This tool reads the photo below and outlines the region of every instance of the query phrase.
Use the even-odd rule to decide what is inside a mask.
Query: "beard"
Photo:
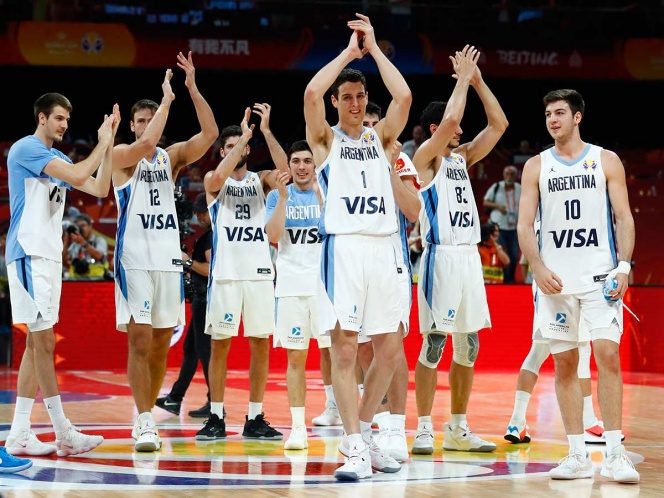
[[[236,170],[242,168],[247,162],[248,157],[246,154],[242,156],[239,161],[235,168]]]

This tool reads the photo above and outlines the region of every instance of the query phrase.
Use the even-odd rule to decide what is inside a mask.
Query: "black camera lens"
[[[78,233],[79,231],[77,225],[69,225],[67,228],[67,232],[70,234]]]

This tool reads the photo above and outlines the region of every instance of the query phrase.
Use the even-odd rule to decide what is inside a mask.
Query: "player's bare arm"
[[[173,171],[173,179],[176,179],[180,169],[193,163],[206,154],[219,135],[219,130],[212,110],[208,103],[198,89],[195,79],[195,69],[191,50],[186,58],[181,51],[177,56],[177,64],[186,74],[185,83],[195,108],[201,130],[186,141],[173,144],[166,149],[169,154]]]
[[[601,153],[602,166],[606,178],[608,191],[612,209],[615,217],[617,245],[619,260],[631,263],[632,255],[635,243],[635,226],[629,203],[624,167],[619,157],[614,152],[604,149]],[[618,272],[615,278],[619,284],[612,294],[612,299],[617,300],[624,296],[628,287],[628,274]]]
[[[101,164],[95,176],[89,176],[84,185],[78,189],[82,191],[94,196],[102,198],[108,195],[111,183],[111,177],[113,170],[113,164],[112,160],[113,154],[113,146],[115,138],[121,119],[118,103],[113,106],[113,117],[112,134],[111,139],[107,147]]]
[[[285,229],[286,215],[286,206],[288,198],[287,186],[291,177],[290,172],[276,171],[275,178],[275,187],[278,191],[278,197],[276,205],[270,219],[266,225],[266,230],[270,242],[274,244],[278,243]]]
[[[534,228],[535,221],[540,200],[539,187],[539,180],[541,165],[541,157],[538,155],[531,158],[525,163],[521,181],[522,186],[517,226],[519,245],[523,253],[530,263],[534,277],[540,290],[545,294],[557,294],[561,292],[563,284],[558,276],[545,266],[540,256],[539,247]]]
[[[225,157],[220,162],[215,169],[205,174],[204,181],[204,185],[206,193],[206,198],[208,205],[215,199],[222,187],[239,162],[253,134],[254,125],[248,125],[251,114],[251,109],[247,107],[240,125],[242,131],[242,135],[237,143]]]

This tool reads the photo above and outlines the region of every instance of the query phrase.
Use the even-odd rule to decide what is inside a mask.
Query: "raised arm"
[[[620,159],[614,152],[605,149],[601,152],[602,166],[607,182],[607,186],[612,209],[615,216],[617,247],[621,264],[629,269],[631,265],[632,255],[635,243],[635,225],[629,204],[624,167]],[[616,300],[622,298],[627,290],[628,284],[629,271],[621,270],[619,265],[616,279],[619,287],[612,293],[612,299]],[[625,261],[626,265],[621,262]]]
[[[245,152],[247,145],[253,134],[254,125],[249,125],[248,123],[251,113],[251,109],[247,106],[243,119],[241,123],[242,135],[237,143],[225,157],[221,161],[215,169],[205,174],[204,181],[205,191],[208,204],[214,200],[224,184],[233,171]]]
[[[540,256],[539,247],[534,227],[536,217],[540,199],[539,190],[539,180],[541,165],[541,156],[537,155],[531,158],[525,163],[521,181],[522,187],[519,208],[517,227],[519,246],[529,262],[539,289],[545,294],[556,294],[561,292],[563,284],[559,277],[545,266]]]
[[[290,173],[278,171],[276,175],[275,180],[277,190],[271,191],[266,202],[266,207],[268,220],[266,224],[266,230],[270,242],[274,244],[278,243],[282,235],[285,228],[286,214],[286,206],[288,198],[287,184],[290,179]]]
[[[360,19],[348,21],[348,26],[362,38],[364,51],[369,53],[375,61],[382,79],[392,98],[381,125],[376,127],[376,131],[386,151],[391,150],[394,143],[403,130],[407,122],[412,100],[412,95],[410,89],[403,76],[382,51],[376,41],[374,29],[368,17],[360,14],[355,15]]]
[[[334,59],[318,71],[307,85],[304,95],[304,111],[306,126],[306,139],[312,151],[316,165],[321,165],[327,156],[333,140],[333,132],[325,117],[325,107],[324,96],[344,68],[355,59],[362,58],[367,50],[360,49],[359,44],[362,33],[353,31],[348,46]]]
[[[479,67],[476,67],[475,72],[470,82],[470,84],[476,91],[483,105],[487,118],[487,126],[475,136],[471,142],[464,144],[458,148],[463,150],[466,158],[467,168],[481,160],[494,148],[506,130],[509,124],[507,118],[498,101],[485,82],[482,77]],[[456,148],[454,152],[460,152]]]
[[[189,91],[197,116],[201,130],[185,142],[180,142],[172,145],[167,148],[170,157],[173,170],[173,178],[175,179],[180,169],[198,160],[207,152],[219,135],[219,131],[211,108],[198,89],[195,79],[195,68],[190,50],[186,58],[180,51],[177,64],[186,73],[185,85]]]
[[[413,157],[413,161],[421,181],[425,185],[430,182],[435,174],[436,159],[445,153],[455,134],[460,133],[460,125],[466,106],[468,89],[480,55],[478,51],[473,47],[466,45],[461,52],[457,52],[454,57],[450,56],[455,74],[453,76],[456,80],[455,86],[446,106],[442,119],[431,136],[418,149]]]
[[[63,159],[57,158],[50,161],[44,168],[44,172],[50,176],[64,181],[79,189],[87,182],[100,165],[108,147],[113,145],[113,125],[115,118],[115,114],[110,115],[105,115],[104,120],[98,131],[98,143],[87,158],[73,165]]]
[[[142,134],[135,141],[130,144],[119,144],[114,147],[113,154],[113,167],[115,171],[135,166],[140,160],[154,150],[159,140],[163,134],[172,101],[176,98],[169,83],[172,77],[172,71],[167,69],[162,85],[163,96],[159,107]],[[135,118],[131,115],[131,122]]]
[[[260,129],[266,141],[273,162],[275,166],[279,171],[288,172],[288,158],[286,153],[281,145],[276,138],[270,127],[271,106],[266,103],[256,103],[252,112],[261,117]]]
[[[94,196],[102,198],[107,196],[109,192],[111,182],[111,178],[113,170],[113,153],[114,141],[121,118],[118,104],[114,104],[113,111],[114,120],[112,128],[112,136],[110,142],[107,147],[104,154],[101,165],[97,171],[96,177],[90,176],[86,181],[79,189],[80,190]],[[94,254],[92,254],[95,259],[100,259]]]

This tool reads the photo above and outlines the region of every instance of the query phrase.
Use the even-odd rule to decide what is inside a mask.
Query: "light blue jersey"
[[[291,184],[287,186],[288,196],[286,210],[285,228],[279,243],[276,263],[277,279],[275,290],[276,297],[297,296],[311,296],[316,295],[320,270],[321,240],[318,231],[318,225],[320,217],[320,208],[318,199],[313,189],[305,191],[298,190]],[[267,195],[266,206],[266,223],[271,218],[279,197],[279,190],[273,190]]]
[[[51,177],[42,171],[55,157],[71,163],[70,159],[60,151],[54,148],[48,148],[36,135],[29,135],[15,142],[10,148],[7,163],[11,215],[6,247],[6,263],[28,256],[38,256],[61,262],[63,249],[62,228],[66,190],[71,189],[71,185],[61,180]]]

